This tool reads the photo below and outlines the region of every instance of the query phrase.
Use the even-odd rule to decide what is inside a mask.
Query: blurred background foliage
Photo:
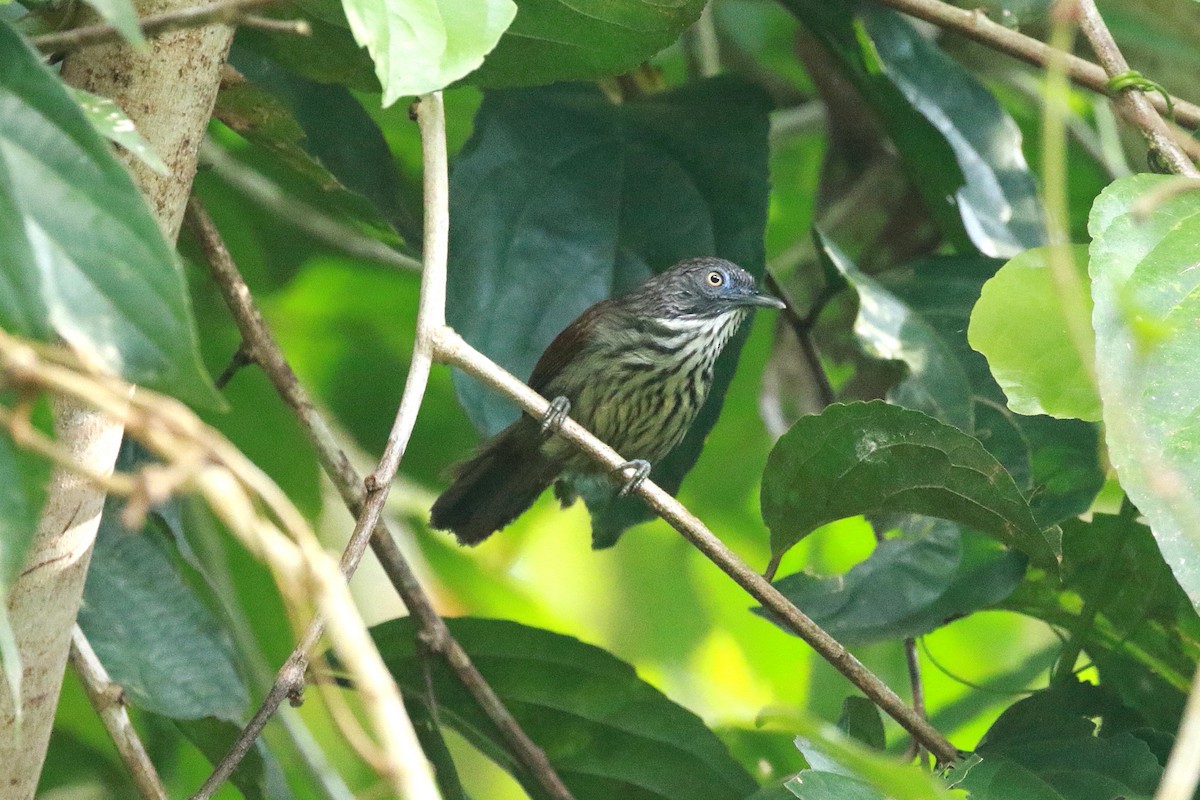
[[[776,558],[781,588],[842,637],[871,669],[907,698],[906,636],[916,636],[928,718],[962,750],[978,750],[987,769],[967,774],[972,797],[1004,797],[1004,768],[1042,774],[1010,746],[1054,720],[1104,719],[1105,745],[1146,748],[1148,761],[1126,775],[1130,798],[1154,786],[1196,662],[1200,621],[1110,476],[1094,423],[1015,416],[965,333],[981,285],[1005,260],[1046,241],[1040,197],[1042,73],[870,3],[716,0],[698,24],[699,2],[679,3],[676,17],[625,42],[530,0],[483,68],[445,90],[455,209],[451,321],[466,330],[500,297],[506,365],[522,375],[550,336],[589,303],[687,255],[718,251],[744,263],[787,297],[796,315],[759,314],[728,363],[721,417],[678,470],[680,500],[757,570]],[[383,109],[379,78],[336,3],[307,0],[270,10],[314,23],[310,39],[246,28],[237,37],[196,186],[297,374],[322,405],[364,471],[386,439],[412,353],[419,276],[388,261],[347,254],[346,240],[371,240],[408,253],[420,253],[420,141],[404,102]],[[581,503],[563,512],[548,496],[501,534],[468,551],[425,523],[447,469],[480,439],[459,399],[490,429],[505,409],[436,366],[387,511],[443,615],[497,618],[577,638],[633,665],[640,677],[703,719],[770,798],[786,778],[821,759],[791,742],[822,719],[868,741],[851,722],[853,687],[799,640],[752,612],[748,596],[661,520],[635,526],[611,549],[592,551],[589,515]],[[187,796],[209,772],[205,748],[219,750],[290,651],[294,636],[264,567],[224,536],[205,508],[180,500],[152,519],[139,546],[113,523],[102,530],[82,618],[115,676],[126,675],[137,721],[173,796]],[[776,552],[759,503],[769,452],[794,421],[833,402],[878,399],[920,410],[980,440],[979,457],[1004,466],[1032,531],[1061,530],[1061,565],[1025,557],[951,524],[908,516],[855,516],[796,533]],[[352,527],[296,422],[257,369],[241,369],[221,390],[230,408],[203,414],[287,491],[336,550]],[[318,695],[269,728],[264,755],[218,796],[324,798],[374,795],[372,772],[337,735]],[[1109,0],[1100,8],[1131,62],[1175,92],[1195,101],[1200,11],[1187,0]],[[1092,201],[1112,180],[1146,170],[1144,148],[1095,94],[1072,90],[1067,151],[1070,239],[1085,244]],[[41,791],[46,798],[129,798],[132,790],[78,685],[68,676]],[[229,364],[240,338],[188,234],[180,241],[205,366],[216,376]],[[480,754],[480,742],[457,730],[446,741],[467,796],[500,800],[525,796],[517,781]],[[405,612],[369,557],[351,587],[371,624]],[[165,706],[143,664],[117,665],[150,640],[169,685],[190,669],[200,690]],[[989,16],[1039,39],[1046,36],[1047,0],[985,3]],[[576,58],[521,46],[556,25],[595,46]],[[1092,779],[1103,772],[1084,729],[1054,752]],[[501,103],[515,104],[525,132],[480,130]],[[803,797],[850,797],[838,777],[791,791]],[[612,145],[628,172],[572,160]],[[876,744],[898,755],[908,740],[888,719]],[[677,135],[676,164],[659,164],[645,155]],[[141,634],[114,621],[157,608]],[[872,762],[834,758],[869,784]],[[937,507],[878,506],[861,510],[936,514]],[[513,257],[521,224],[541,239]],[[599,82],[539,88],[546,75]],[[1071,675],[1104,689],[1071,696]],[[530,220],[532,197],[547,204],[546,219]],[[530,161],[553,145],[549,167]],[[207,642],[194,654],[169,644]]]

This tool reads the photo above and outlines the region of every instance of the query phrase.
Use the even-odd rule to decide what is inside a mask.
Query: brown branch
[[[191,211],[191,221],[217,283],[229,306],[251,358],[261,367],[283,400],[291,407],[316,451],[321,465],[356,518],[363,518],[367,500],[363,479],[351,464],[308,393],[291,368],[252,299],[251,294],[211,221],[197,204]],[[352,574],[362,553],[358,532],[371,529],[370,545],[419,628],[421,640],[427,648],[444,658],[452,671],[504,737],[510,751],[552,798],[573,800],[541,748],[526,735],[437,614],[385,522],[377,517],[372,529],[359,524],[342,558],[342,569]],[[306,649],[299,646],[282,668],[272,689],[237,742],[206,783],[218,787],[241,758],[286,696],[300,686]],[[432,180],[445,180],[445,162],[426,171]],[[437,205],[445,215],[444,188],[435,191]],[[444,224],[437,224],[438,235],[444,235]],[[303,640],[312,638],[311,628]]]
[[[1145,92],[1137,90],[1117,91],[1112,101],[1125,119],[1140,129],[1152,152],[1157,152],[1175,174],[1187,177],[1200,177],[1200,173],[1195,165],[1177,144],[1170,130],[1151,102],[1150,98]],[[1110,80],[1118,76],[1129,73],[1129,66],[1102,18],[1093,0],[1075,0],[1079,15],[1079,25]]]
[[[652,510],[674,528],[775,616],[779,622],[805,640],[809,645],[919,741],[943,763],[957,759],[957,750],[934,728],[904,703],[902,699],[832,637],[801,611],[764,578],[749,567],[677,500],[651,481],[647,479],[637,491]],[[527,413],[536,418],[543,416],[549,408],[548,402],[528,386],[470,346],[450,327],[437,331],[435,354],[438,360],[459,368],[515,402]],[[613,471],[626,462],[622,457],[569,417],[562,425],[558,434]]]
[[[1035,66],[1044,68],[1053,56],[1053,48],[1042,42],[1008,28],[990,19],[982,11],[962,9],[937,0],[874,0],[879,3],[963,36],[998,51]],[[1067,73],[1073,82],[1102,94],[1110,94],[1108,83],[1109,76],[1101,66],[1067,53],[1064,59]],[[1176,119],[1194,128],[1200,125],[1200,106],[1178,98],[1172,98]],[[1159,112],[1167,112],[1166,100],[1156,94],[1146,98]]]
[[[122,689],[112,681],[81,629],[75,624],[71,636],[70,661],[82,683],[90,703],[104,724],[141,797],[147,800],[168,800],[168,795],[130,719],[124,702]]]
[[[213,3],[176,9],[142,17],[138,22],[141,32],[148,36],[160,35],[170,31],[221,23],[235,23],[251,9],[276,3],[281,0],[219,0]],[[122,35],[113,25],[98,23],[68,30],[33,36],[30,40],[39,51],[46,54],[60,53],[118,40]]]

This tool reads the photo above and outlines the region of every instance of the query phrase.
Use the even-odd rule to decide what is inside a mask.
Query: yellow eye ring
[[[725,279],[721,272],[713,270],[706,276],[706,280],[709,285],[713,287],[719,287],[723,285]]]

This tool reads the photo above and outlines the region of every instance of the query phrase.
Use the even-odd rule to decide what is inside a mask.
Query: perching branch
[[[213,3],[176,9],[142,17],[139,21],[139,27],[146,36],[159,35],[170,31],[221,23],[233,23],[245,16],[250,10],[279,2],[279,0],[219,0]],[[122,35],[113,25],[100,23],[31,37],[31,41],[39,51],[46,54],[59,53],[118,40]]]
[[[651,509],[681,534],[775,616],[786,627],[799,636],[930,751],[941,763],[957,759],[958,752],[941,734],[904,703],[902,699],[838,642],[801,611],[765,579],[748,566],[677,500],[649,479],[636,490]],[[516,403],[533,418],[542,418],[550,403],[528,386],[470,346],[452,329],[444,327],[437,331],[435,339],[437,360],[459,368]],[[576,422],[568,418],[558,433],[611,471],[619,468],[626,460]]]
[[[325,471],[356,518],[363,518],[368,497],[359,476],[289,364],[253,302],[250,292],[213,225],[197,204],[191,208],[191,224],[242,335],[243,347],[266,374],[283,400],[291,407],[314,448]],[[372,529],[360,524],[342,556],[342,567],[347,575],[353,572],[362,554],[362,532],[371,531],[370,545],[418,626],[424,646],[441,656],[504,738],[515,760],[524,765],[547,793],[558,800],[573,800],[542,749],[527,736],[471,661],[435,610],[387,527],[377,514]],[[229,776],[285,697],[300,686],[306,649],[299,645],[281,670],[273,688],[235,744],[195,798],[206,798]],[[429,147],[425,178],[433,185],[427,191],[426,208],[433,219],[425,237],[428,243],[448,234],[445,145]],[[436,105],[424,104],[423,137],[442,141],[440,96]],[[425,381],[418,386],[411,377],[404,396],[416,391],[418,403]],[[415,414],[413,401],[400,401],[405,416]],[[441,314],[432,314],[425,318],[441,324]],[[442,272],[444,276],[445,245],[441,246]],[[303,640],[312,638],[311,628]],[[438,251],[429,250],[427,258]]]
[[[122,689],[112,681],[81,629],[76,624],[71,635],[70,661],[82,683],[90,703],[107,730],[141,797],[145,800],[168,800],[168,795],[136,731],[133,727],[124,703]]]
[[[875,0],[877,2],[947,30],[953,31],[994,50],[1004,53],[1034,66],[1044,68],[1054,56],[1052,47],[991,20],[983,11],[959,8],[939,0]],[[1102,94],[1110,94],[1109,76],[1101,66],[1071,54],[1065,54],[1064,62],[1067,73],[1073,82]],[[1193,127],[1200,126],[1200,106],[1178,98],[1172,98],[1175,117],[1183,124]],[[1167,112],[1167,101],[1162,97],[1154,95],[1146,98],[1159,112]]]
[[[1124,117],[1140,129],[1152,152],[1158,153],[1174,173],[1186,177],[1200,177],[1200,172],[1191,160],[1177,144],[1166,124],[1145,92],[1134,88],[1116,92],[1113,102]],[[1093,0],[1075,0],[1079,13],[1080,28],[1096,54],[1110,82],[1122,76],[1130,74],[1129,66],[1102,18]]]

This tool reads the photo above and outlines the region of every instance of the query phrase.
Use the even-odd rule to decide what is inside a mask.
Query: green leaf
[[[974,428],[970,431],[1008,470],[1029,501],[1037,522],[1048,526],[1086,511],[1103,483],[1105,470],[1100,463],[1098,426],[1078,420],[1013,414],[1005,405],[1005,397],[990,371],[986,359],[968,345],[967,334],[971,313],[979,298],[985,282],[993,276],[1000,262],[975,256],[930,258],[914,264],[910,270],[886,276],[885,288],[906,304],[914,314],[934,328],[957,357],[971,384],[974,398]]]
[[[842,710],[837,723],[838,729],[848,736],[874,749],[882,751],[887,747],[882,718],[878,707],[865,697],[849,696],[843,701]]]
[[[1006,599],[1025,573],[1026,559],[1019,554],[1002,550],[989,538],[969,532],[959,532],[956,526],[939,521],[923,535],[907,535],[883,541],[870,556],[842,576],[823,578],[802,572],[782,578],[774,584],[790,600],[837,639],[849,645],[921,636],[955,619]],[[771,618],[763,609],[755,612]]]
[[[357,42],[368,49],[375,63],[376,73],[383,88],[383,105],[389,106],[401,97],[425,94],[442,88],[476,69],[496,44],[517,13],[517,6],[510,0],[344,0],[346,17]]]
[[[221,405],[199,360],[189,302],[179,265],[138,191],[66,89],[29,46],[6,25],[0,24],[0,127],[0,325],[17,334],[45,338],[56,335],[89,358],[135,382],[159,388],[199,405]]]
[[[134,123],[114,101],[75,87],[67,87],[93,127],[100,135],[119,145],[135,156],[154,172],[160,175],[166,175],[169,170],[158,155],[136,129]]]
[[[1053,568],[1059,551],[1054,529],[1041,530],[1008,472],[975,439],[924,414],[877,401],[834,405],[817,415],[801,418],[774,446],[764,471],[761,498],[763,517],[771,531],[772,551],[782,553],[823,524],[855,515],[888,512],[915,513],[958,522],[1026,552],[1035,564]]]
[[[1007,262],[986,284],[971,316],[968,338],[970,345],[986,357],[994,377],[1006,395],[1008,408],[1020,414],[1044,414],[1058,418],[1074,418],[1092,421],[1100,420],[1100,402],[1092,382],[1094,352],[1089,352],[1085,362],[1070,338],[1068,323],[1051,268],[1052,247],[1041,247],[1026,251]],[[1076,272],[1087,275],[1087,246],[1077,245],[1068,250]]]
[[[855,265],[832,241],[816,229],[814,237],[819,258],[843,276],[858,293],[859,306],[853,330],[868,353],[880,359],[902,361],[908,369],[908,377],[888,391],[888,399],[893,403],[920,411],[969,433],[974,430],[974,404],[967,375],[955,352],[930,324],[877,281],[861,272]]]
[[[975,751],[982,761],[970,768],[957,787],[969,790],[972,799],[979,797],[988,800],[1027,796],[1052,800],[1095,800],[1099,798],[1147,799],[1153,796],[1163,769],[1145,741],[1121,726],[1127,711],[1111,701],[1100,688],[1081,683],[1042,691],[1020,701],[1004,712],[984,737]],[[1103,717],[1103,724],[1097,732],[1094,717]]]
[[[474,84],[493,88],[547,84],[567,80],[589,80],[618,74],[632,69],[671,44],[697,19],[704,4],[703,0],[608,0],[603,3],[580,4],[569,0],[518,0],[519,11],[495,50],[469,79]]]
[[[26,555],[36,533],[40,513],[45,499],[46,485],[50,470],[46,460],[16,446],[5,434],[0,439],[0,601],[4,601],[24,567]],[[0,661],[7,687],[14,700],[13,708],[20,708],[21,659],[8,616],[8,603],[0,602]]]
[[[885,800],[885,796],[869,784],[856,778],[834,773],[811,770],[804,770],[786,784],[787,789],[796,797],[802,800]]]
[[[767,192],[767,101],[755,88],[737,79],[722,77],[614,107],[593,87],[574,85],[488,92],[476,118],[475,131],[456,163],[451,182],[451,230],[448,320],[466,339],[513,373],[525,377],[552,338],[592,303],[630,289],[683,258],[705,255],[723,256],[761,277]],[[704,439],[717,417],[748,325],[719,360],[713,390],[686,439],[654,468],[653,479],[673,492],[697,458]],[[625,528],[650,517],[640,498],[613,499],[609,490],[584,496],[593,515],[593,540],[597,547],[612,545]],[[518,413],[509,402],[472,380],[456,375],[460,398],[476,425],[490,435],[508,425]]]
[[[165,532],[155,531],[152,522],[140,532],[125,531],[119,521],[119,509],[110,501],[103,514],[88,575],[78,621],[114,681],[120,685],[135,706],[175,719],[214,718],[238,722],[249,701],[248,692],[234,664],[232,650],[217,622],[179,575],[168,555]]]
[[[1200,373],[1195,368],[1195,355],[1200,349],[1200,270],[1196,270],[1195,243],[1200,235],[1200,194],[1186,191],[1156,204],[1144,215],[1134,209],[1140,197],[1172,178],[1141,175],[1115,181],[1096,199],[1089,225],[1093,240],[1090,252],[1097,368],[1109,453],[1126,493],[1148,519],[1168,564],[1194,604],[1200,604],[1200,444],[1200,421],[1195,400],[1200,396]]]
[[[671,798],[681,800],[740,800],[755,791],[754,781],[730,756],[724,746],[694,714],[675,704],[636,676],[632,668],[604,651],[573,638],[501,620],[463,618],[446,620],[453,634],[527,734],[544,749],[549,760],[578,800]],[[426,667],[430,676],[439,717],[515,776],[534,800],[547,796],[531,776],[510,759],[501,736],[441,660],[418,656],[414,651],[415,625],[410,617],[376,625],[371,632],[385,660],[406,696],[417,702],[427,702]]]
[[[1044,242],[1044,228],[1035,183],[1022,154],[1020,130],[989,91],[976,79],[919,32],[903,16],[877,6],[838,0],[784,0],[784,4],[830,50],[896,145],[910,175],[944,234],[963,250],[972,246],[986,256],[1009,257]]]

